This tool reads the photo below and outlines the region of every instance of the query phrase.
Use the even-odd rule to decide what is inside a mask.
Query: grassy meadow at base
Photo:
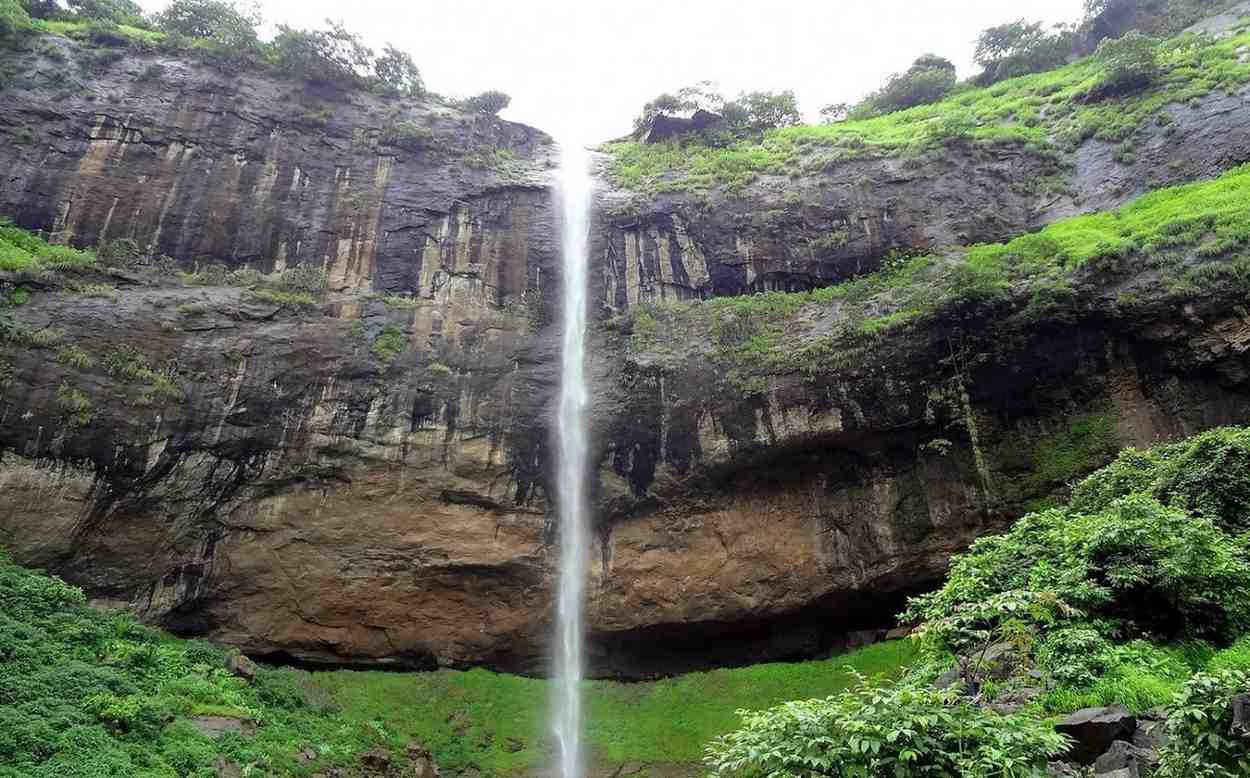
[[[738,709],[762,709],[786,700],[826,696],[842,690],[855,681],[847,667],[867,676],[896,676],[914,659],[914,648],[908,640],[883,643],[829,659],[796,663],[776,663],[690,674],[653,682],[627,683],[591,680],[584,684],[587,744],[593,763],[613,765],[629,762],[664,763],[694,763],[701,760],[706,742],[736,726]],[[305,673],[300,685],[323,691],[348,726],[377,720],[398,737],[419,740],[432,750],[441,766],[454,769],[471,765],[487,773],[502,774],[545,763],[550,754],[545,719],[549,691],[546,681],[479,670],[409,674],[353,671]]]

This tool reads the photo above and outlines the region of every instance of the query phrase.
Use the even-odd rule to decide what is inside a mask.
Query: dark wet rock
[[[1116,776],[1116,778],[1140,778],[1151,774],[1159,762],[1158,753],[1123,740],[1116,740],[1094,763],[1095,776]]]
[[[1120,705],[1107,707],[1083,709],[1066,717],[1056,724],[1056,730],[1072,738],[1074,743],[1066,757],[1072,761],[1085,765],[1092,764],[1118,740],[1130,740],[1136,728],[1136,718]]]
[[[1232,715],[1232,728],[1235,733],[1250,736],[1250,694],[1242,694],[1234,696],[1231,700],[1229,704]]]

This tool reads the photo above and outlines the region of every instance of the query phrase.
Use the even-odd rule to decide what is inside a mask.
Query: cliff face
[[[421,667],[476,664],[543,672],[555,562],[547,494],[549,406],[558,377],[559,244],[548,179],[554,148],[534,129],[436,106],[397,106],[374,96],[334,94],[250,74],[232,78],[184,62],[127,57],[102,64],[100,52],[48,37],[12,60],[22,75],[0,90],[1,212],[58,240],[106,248],[122,237],[174,261],[103,270],[87,281],[116,288],[97,297],[68,275],[5,276],[33,293],[25,305],[0,311],[8,329],[45,336],[0,339],[0,539],[20,561],[62,574],[105,604],[128,604],[166,627],[233,643],[254,654],[322,663]],[[642,303],[818,286],[878,267],[891,250],[917,251],[1013,236],[1072,213],[1110,207],[1154,186],[1213,175],[1250,156],[1250,110],[1244,93],[1169,107],[1183,144],[1147,129],[1132,165],[1115,162],[1113,146],[1090,139],[1066,159],[963,145],[923,160],[865,159],[794,179],[767,178],[732,196],[646,198],[603,188],[595,217],[593,359],[597,526],[588,612],[595,673],[634,676],[827,651],[857,628],[883,626],[904,595],[933,585],[953,553],[1051,495],[1124,444],[1145,443],[1247,418],[1247,323],[1233,294],[1117,312],[1107,302],[1126,290],[1119,280],[1091,278],[1077,314],[1037,327],[990,306],[747,388],[711,357],[721,333],[673,322],[665,338],[640,339],[627,318]],[[254,293],[224,271],[246,267],[266,273],[309,267],[325,270],[330,290],[311,308]],[[172,381],[162,392],[118,366],[137,356]],[[839,325],[837,306],[793,326],[814,336]],[[88,420],[64,402],[65,390],[89,399]],[[1059,197],[1026,185],[1038,177],[1062,182]],[[65,359],[67,343],[90,359]]]

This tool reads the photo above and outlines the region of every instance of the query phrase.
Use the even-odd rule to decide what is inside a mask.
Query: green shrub
[[[1044,721],[1022,715],[1003,716],[956,698],[952,692],[907,685],[880,686],[862,682],[859,686],[827,699],[792,702],[763,711],[739,711],[741,728],[711,742],[705,761],[716,776],[894,776],[898,778],[934,775],[979,777],[1040,774],[1049,759],[1067,750],[1067,740]]]
[[[490,115],[496,115],[506,108],[511,102],[511,97],[500,91],[493,90],[459,100],[456,104],[461,110],[472,113],[478,113]]]
[[[1250,672],[1243,670],[1227,670],[1213,674],[1201,673],[1192,678],[1173,702],[1167,724],[1168,741],[1161,752],[1160,778],[1238,778],[1250,774],[1250,733],[1234,732],[1230,700],[1234,695],[1250,694]]]
[[[1048,628],[1084,617],[1096,619],[1103,634],[1147,634],[1227,641],[1250,629],[1250,564],[1244,548],[1205,519],[1193,518],[1142,495],[1129,495],[1096,514],[1078,514],[1059,508],[1022,517],[1007,535],[982,538],[953,563],[949,579],[939,591],[914,599],[907,614],[911,620],[924,622],[920,631],[941,651],[959,652],[977,643],[1002,638],[1004,632]]]
[[[1206,431],[1179,443],[1161,446],[1148,451],[1126,450],[1111,464],[1091,475],[1074,489],[1071,506],[1074,510],[1086,512],[1099,511],[1118,499],[1135,492],[1148,493],[1165,504],[1211,520],[1227,531],[1235,533],[1250,532],[1250,428],[1220,428]]]

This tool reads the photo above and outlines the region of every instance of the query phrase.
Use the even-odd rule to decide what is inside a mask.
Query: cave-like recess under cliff
[[[19,75],[0,86],[0,215],[61,242],[105,249],[124,239],[157,260],[100,271],[110,295],[74,294],[72,277],[0,275],[32,296],[0,317],[47,339],[0,339],[0,541],[22,563],[61,574],[103,605],[125,605],[172,631],[226,642],[254,655],[317,665],[423,667],[476,665],[544,673],[554,577],[548,422],[558,369],[559,243],[550,190],[556,152],[548,135],[528,127],[439,105],[408,105],[251,74],[231,76],[171,57],[131,55],[90,75],[82,91],[59,97],[50,73],[91,53],[87,45],[49,36],[25,52],[5,52]],[[1125,319],[1093,311],[1048,326],[1012,327],[993,309],[907,333],[848,364],[819,365],[744,393],[700,360],[637,346],[624,323],[642,306],[773,289],[808,289],[874,270],[891,251],[929,251],[1016,236],[1072,214],[1115,207],[1153,187],[1210,177],[1250,158],[1250,104],[1244,91],[1167,107],[1181,145],[1154,126],[1141,129],[1134,163],[1117,162],[1114,146],[1091,138],[1061,161],[1009,147],[953,146],[919,165],[886,156],[794,178],[765,177],[735,194],[638,196],[601,181],[591,242],[596,538],[588,610],[592,673],[639,678],[713,665],[818,655],[845,644],[851,631],[887,627],[907,595],[933,586],[954,552],[1052,496],[1124,445],[1144,444],[1250,418],[1250,319],[1231,297]],[[292,305],[237,284],[241,268],[271,274],[302,267],[324,269],[330,288],[314,306]],[[155,394],[116,366],[120,354],[162,368],[177,390]],[[1076,450],[1071,473],[1038,467],[1055,448]],[[1061,197],[1014,184],[1035,177],[1063,177]],[[89,422],[66,412],[65,391],[88,398]],[[837,248],[813,252],[813,240],[833,230],[847,235]],[[162,80],[135,78],[157,59]],[[89,358],[63,359],[65,343]]]

